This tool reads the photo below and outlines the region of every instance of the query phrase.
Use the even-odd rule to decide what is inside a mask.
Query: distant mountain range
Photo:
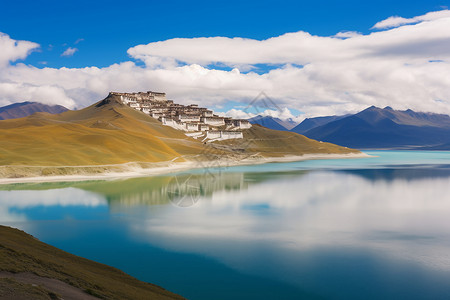
[[[62,106],[58,105],[52,105],[52,106],[36,102],[23,102],[19,103],[15,103],[7,106],[0,107],[0,120],[20,118],[25,117],[37,112],[46,112],[52,114],[58,114],[67,111],[68,109]]]
[[[343,116],[328,116],[312,118],[307,118],[304,120],[299,124],[290,130],[297,133],[303,134],[312,129],[343,118],[349,115],[345,115]]]
[[[248,119],[251,124],[258,124],[267,128],[275,130],[289,131],[297,125],[297,123],[291,119],[284,120],[277,118],[269,116],[264,116],[258,115],[258,116]]]
[[[372,106],[354,115],[322,117],[306,119],[300,124],[291,130],[304,135],[310,138],[349,147],[361,149],[403,149],[446,150],[450,149],[450,116],[442,114],[415,112],[411,110],[401,111],[390,108],[391,107],[379,108]]]

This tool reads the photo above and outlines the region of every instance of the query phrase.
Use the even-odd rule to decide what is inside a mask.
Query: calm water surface
[[[450,152],[370,151],[371,159],[322,160],[203,170],[164,176],[101,182],[97,181],[69,183],[24,184],[0,186],[0,223],[22,229],[48,243],[75,254],[117,267],[140,279],[154,283],[193,300],[238,299],[450,299]]]

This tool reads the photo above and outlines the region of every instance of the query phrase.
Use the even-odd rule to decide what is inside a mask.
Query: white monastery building
[[[165,93],[148,91],[149,92],[127,93],[110,92],[111,95],[120,96],[120,100],[126,105],[130,107],[143,112],[158,120],[164,125],[186,132],[186,134],[195,138],[202,138],[208,142],[216,140],[233,139],[239,139],[243,138],[243,134],[242,130],[248,129],[252,126],[248,120],[242,119],[234,119],[215,115],[213,111],[200,107],[196,104],[185,105],[177,104],[172,100],[167,100]]]

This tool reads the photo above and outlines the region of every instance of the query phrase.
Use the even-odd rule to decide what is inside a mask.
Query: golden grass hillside
[[[4,226],[0,226],[0,274],[4,279],[8,279],[7,273],[14,273],[9,276],[31,273],[38,276],[42,279],[49,278],[56,279],[98,298],[105,299],[153,299],[158,300],[185,299],[156,285],[140,281],[115,268],[73,255],[40,241],[22,231]],[[13,294],[32,294],[38,292],[42,297],[35,297],[31,299],[58,299],[56,292],[43,288],[38,291],[30,285],[23,284],[18,280],[10,279],[0,281],[0,298],[3,298],[2,293],[8,289]],[[46,298],[46,292],[50,297]]]
[[[72,166],[118,164],[137,161],[150,162],[167,161],[183,155],[192,155],[201,151],[202,144],[179,131],[163,125],[158,121],[140,112],[134,110],[118,102],[113,95],[102,101],[79,111],[70,111],[56,115],[44,113],[37,113],[25,118],[0,121],[0,165],[57,166]]]
[[[150,163],[167,162],[173,160],[177,162],[195,159],[213,159],[218,158],[237,159],[251,155],[268,157],[288,155],[299,155],[313,153],[349,153],[358,151],[326,143],[317,142],[295,133],[272,130],[256,125],[244,132],[244,139],[215,142],[208,144],[187,136],[181,131],[163,125],[157,120],[141,112],[135,110],[121,103],[117,96],[110,95],[105,99],[80,111],[69,111],[56,115],[45,113],[37,113],[24,118],[0,121],[0,177],[14,177],[98,173],[109,171],[124,171],[116,165],[133,162]]]
[[[337,154],[360,153],[360,151],[344,147],[329,143],[314,140],[293,132],[273,130],[259,125],[254,125],[249,129],[244,131],[244,140],[226,140],[215,143],[228,146],[232,149],[240,150],[244,153],[250,154],[257,154],[264,157],[272,157],[293,156],[307,154]]]

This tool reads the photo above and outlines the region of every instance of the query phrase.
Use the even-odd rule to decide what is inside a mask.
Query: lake
[[[142,280],[154,283],[192,300],[253,299],[450,299],[450,152],[400,151],[365,151],[375,157],[356,159],[324,160],[219,168],[209,167],[171,175],[109,181],[0,185],[0,223],[22,229],[43,241],[74,254],[116,267]]]

